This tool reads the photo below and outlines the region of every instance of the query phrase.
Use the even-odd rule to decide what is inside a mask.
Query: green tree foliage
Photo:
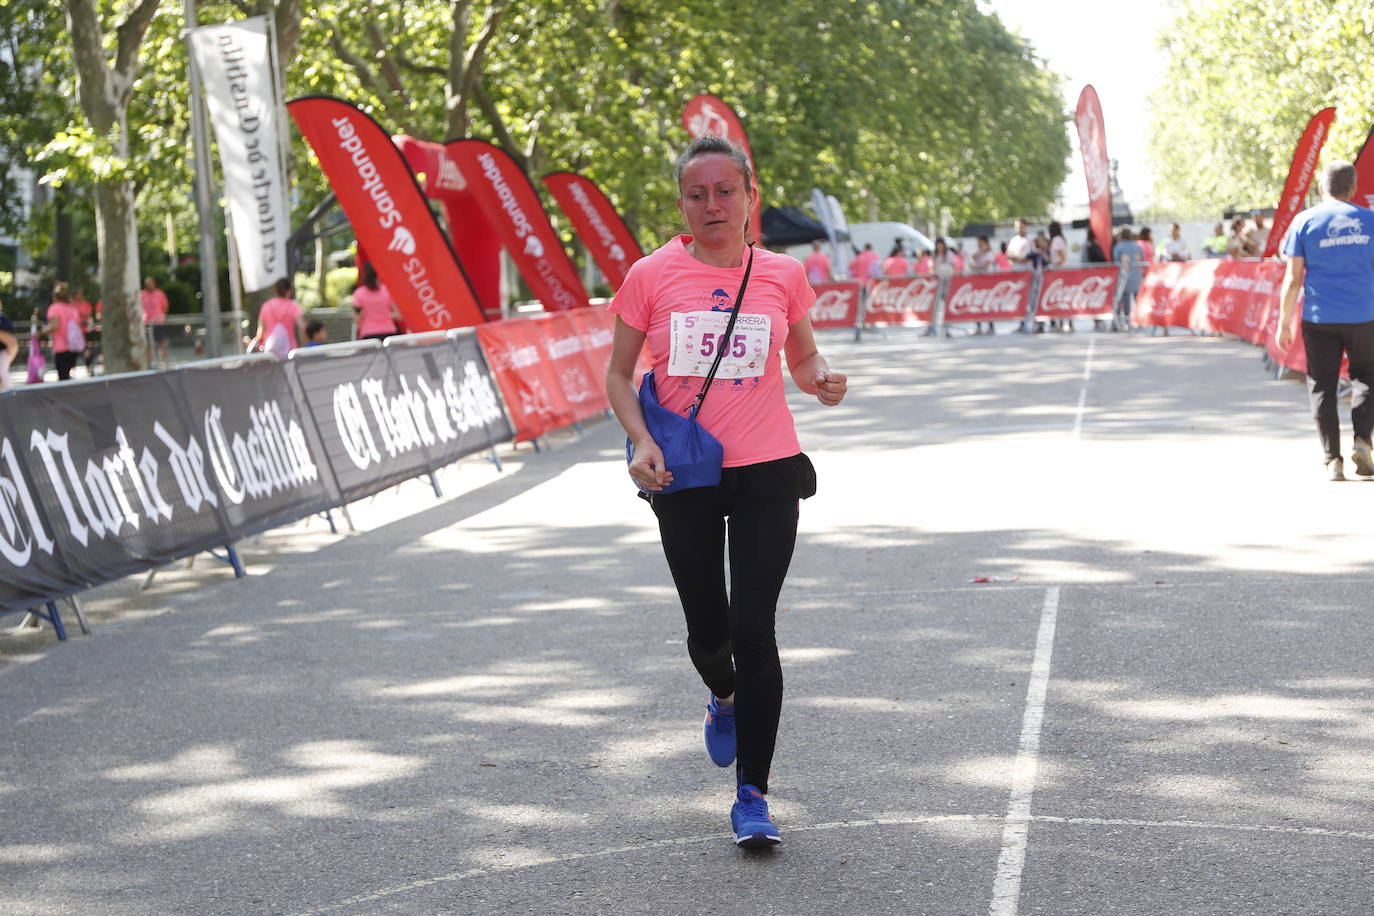
[[[893,219],[934,219],[945,208],[956,221],[1043,213],[1066,172],[1067,142],[1059,81],[1036,61],[1031,48],[970,0],[930,4],[904,0],[853,0],[821,6],[776,0],[757,0],[746,19],[724,15],[716,2],[693,0],[666,5],[638,0],[560,0],[549,2],[467,4],[422,0],[365,15],[362,0],[334,0],[332,15],[305,18],[302,47],[326,45],[348,68],[327,74],[313,65],[301,74],[315,88],[332,81],[335,90],[368,106],[384,121],[416,136],[442,140],[460,120],[452,118],[454,60],[480,52],[481,74],[468,98],[473,134],[494,138],[534,173],[563,167],[578,168],[603,185],[650,242],[661,240],[678,226],[667,165],[686,139],[678,118],[686,100],[699,92],[717,93],[740,111],[756,154],[765,203],[802,203],[814,183],[837,195],[853,213]],[[455,42],[454,23],[466,26],[467,34]]]
[[[1030,47],[970,0],[842,0],[826,5],[757,0],[746,15],[726,15],[716,0],[416,0],[388,5],[366,0],[198,0],[197,13],[202,24],[267,13],[276,19],[289,96],[330,93],[358,103],[394,132],[440,141],[464,132],[499,142],[535,176],[554,169],[578,168],[605,188],[650,246],[678,229],[669,165],[687,139],[679,115],[690,96],[711,91],[735,106],[751,135],[765,204],[805,203],[814,184],[838,196],[854,219],[936,220],[943,209],[957,222],[1044,213],[1064,175],[1069,148],[1059,80],[1036,60]],[[44,88],[58,103],[37,128],[45,148],[39,159],[53,179],[89,185],[115,170],[126,176],[136,191],[144,258],[159,262],[169,214],[182,251],[191,250],[196,229],[191,187],[186,50],[181,3],[166,1],[147,29],[128,111],[128,156],[113,156],[69,103],[77,92],[69,42],[27,37],[29,57],[43,61]],[[302,216],[329,192],[304,142],[292,142],[296,215]],[[45,0],[0,0],[0,4],[28,4],[46,29],[65,34],[60,9]],[[104,17],[127,13],[131,0],[97,0]]]
[[[1374,6],[1366,0],[1326,0],[1320,3],[1231,0],[1225,5],[1207,0],[1183,0],[1177,23],[1164,34],[1163,45],[1170,59],[1164,84],[1152,97],[1155,115],[1150,149],[1158,170],[1156,195],[1179,212],[1213,212],[1231,206],[1273,206],[1280,197],[1298,139],[1312,114],[1331,104],[1338,109],[1323,159],[1354,159],[1374,120],[1374,85],[1367,76],[1374,68]]]

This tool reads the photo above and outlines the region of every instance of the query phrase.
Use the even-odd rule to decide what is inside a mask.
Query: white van
[[[933,250],[934,244],[928,237],[908,224],[897,222],[852,223],[849,228],[850,243],[856,251],[862,251],[865,245],[872,245],[873,250],[881,258],[887,257],[898,240],[904,243],[910,255]],[[785,253],[803,262],[812,251],[811,244],[788,246]],[[826,242],[823,251],[829,246]]]

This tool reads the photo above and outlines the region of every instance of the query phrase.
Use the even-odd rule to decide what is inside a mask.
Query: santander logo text
[[[414,233],[403,224],[405,218],[385,184],[380,171],[368,151],[351,118],[342,117],[331,119],[339,141],[339,148],[348,155],[357,172],[362,192],[368,196],[375,206],[379,231],[391,230],[386,249],[399,255],[404,259],[395,264],[403,272],[431,328],[437,329],[449,327],[453,324],[452,314],[436,286],[425,259],[418,255],[419,248]]]
[[[1013,315],[1024,310],[1028,296],[1029,279],[999,281],[994,285],[979,288],[975,283],[967,283],[961,286],[951,295],[947,308],[948,314],[954,317],[980,315]]]

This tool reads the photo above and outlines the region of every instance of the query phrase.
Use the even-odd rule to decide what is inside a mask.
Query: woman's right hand
[[[673,474],[664,467],[664,460],[661,450],[651,437],[647,437],[642,441],[636,441],[633,445],[633,458],[628,467],[629,475],[644,489],[656,492],[673,482]]]

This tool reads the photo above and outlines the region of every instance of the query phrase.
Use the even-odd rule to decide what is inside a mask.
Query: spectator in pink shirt
[[[385,286],[379,282],[375,269],[371,263],[365,263],[362,272],[362,281],[353,292],[353,306],[357,320],[357,339],[375,339],[382,340],[397,333],[397,329],[402,317]]]
[[[832,271],[831,261],[822,249],[822,242],[818,240],[812,242],[814,252],[805,259],[804,265],[809,282],[814,284],[827,282],[831,279]]]
[[[912,265],[906,257],[899,240],[894,246],[890,254],[882,263],[882,270],[884,275],[890,277],[908,275],[912,273]]]
[[[165,321],[169,308],[169,303],[165,292],[159,288],[154,277],[147,275],[144,279],[144,286],[140,293],[144,323],[151,328],[157,354],[164,366],[169,362],[166,339]]]
[[[863,249],[850,264],[850,278],[862,281],[866,284],[871,280],[881,276],[881,265],[879,257],[872,249],[872,244],[866,244]]]
[[[60,380],[70,380],[72,369],[86,348],[81,316],[77,308],[69,302],[68,284],[62,280],[54,284],[53,301],[47,309],[46,324],[42,333],[51,338],[56,369]]]
[[[280,278],[275,285],[276,296],[266,301],[260,309],[257,333],[250,347],[250,351],[268,351],[281,356],[298,346],[298,341],[305,339],[303,308],[292,298],[293,286],[287,278]]]

